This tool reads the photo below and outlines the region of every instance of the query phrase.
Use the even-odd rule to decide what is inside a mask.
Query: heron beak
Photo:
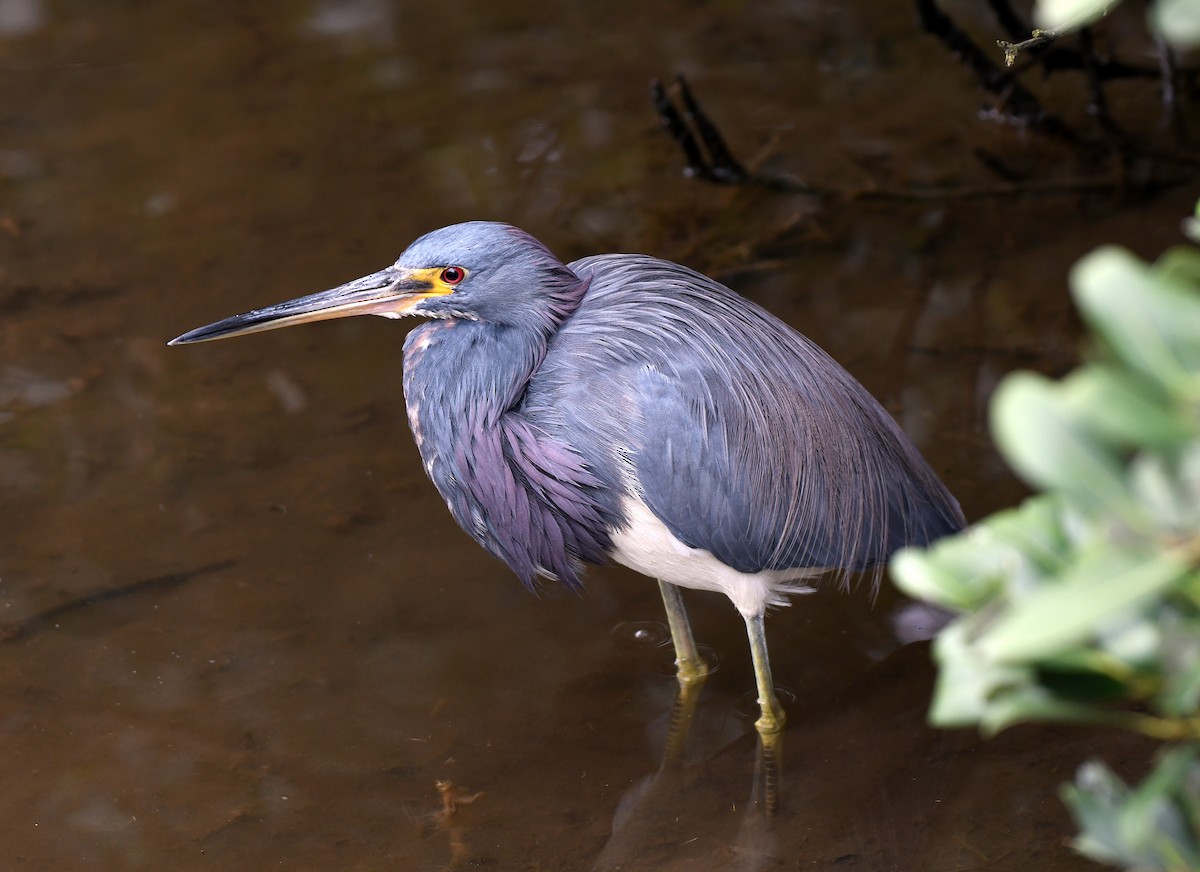
[[[330,290],[309,295],[235,316],[189,331],[170,341],[169,346],[208,341],[311,322],[360,315],[377,315],[393,318],[401,317],[422,300],[447,293],[449,289],[434,281],[439,270],[408,270],[393,266]]]

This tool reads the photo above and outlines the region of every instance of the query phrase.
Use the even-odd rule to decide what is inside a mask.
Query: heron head
[[[430,232],[413,242],[394,264],[378,272],[328,290],[231,317],[188,332],[171,341],[171,345],[207,341],[303,323],[366,314],[397,318],[407,315],[469,320],[550,332],[576,308],[587,286],[535,238],[509,224],[478,221],[453,225]]]

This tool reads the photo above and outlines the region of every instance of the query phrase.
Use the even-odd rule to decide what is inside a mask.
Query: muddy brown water
[[[926,646],[897,639],[898,595],[822,592],[773,615],[767,626],[777,681],[791,692],[783,809],[769,821],[748,804],[754,756],[750,665],[740,618],[720,597],[689,596],[696,632],[720,664],[705,690],[682,769],[655,778],[674,691],[655,584],[616,567],[593,570],[583,597],[550,588],[533,597],[456,528],[422,472],[402,414],[399,349],[408,324],[358,318],[195,348],[165,348],[167,338],[222,316],[330,286],[385,266],[418,233],[459,219],[505,219],[533,231],[565,259],[599,251],[643,250],[711,271],[818,340],[887,404],[975,518],[1022,497],[986,437],[986,400],[1001,375],[1021,366],[1062,373],[1075,361],[1079,334],[1064,288],[1070,262],[1097,244],[1117,240],[1149,256],[1174,240],[1186,192],[1145,203],[1105,195],[847,200],[711,187],[687,180],[649,108],[646,81],[683,69],[739,154],[835,188],[990,185],[976,148],[1051,179],[1080,172],[1071,152],[1009,128],[981,126],[975,85],[917,28],[906,4],[536,4],[345,2],[98,4],[0,1],[0,613],[7,635],[0,647],[0,869],[739,869],[1002,870],[1090,868],[1063,846],[1071,827],[1054,791],[1092,753],[1139,775],[1147,749],[1111,733],[1025,726],[991,740],[923,725],[933,677]]]

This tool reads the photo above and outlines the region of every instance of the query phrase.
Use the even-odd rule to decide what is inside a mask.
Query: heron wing
[[[592,455],[606,445],[617,469],[677,538],[743,572],[821,567],[858,571],[878,563],[903,544],[923,544],[962,526],[960,508],[892,419],[854,378],[811,342],[767,312],[710,279],[673,263],[635,255],[606,255],[575,262],[570,267],[593,282],[587,298],[552,343],[542,369],[572,401],[560,403],[558,417],[572,440],[593,443]]]

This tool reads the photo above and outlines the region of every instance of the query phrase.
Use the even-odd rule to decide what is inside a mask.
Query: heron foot
[[[786,714],[776,700],[765,701],[760,699],[761,715],[755,722],[755,727],[760,736],[765,739],[769,736],[777,736],[782,733],[786,719]]]
[[[676,677],[682,689],[686,690],[693,687],[697,688],[705,682],[710,672],[710,667],[698,653],[696,657],[677,658],[675,662],[677,670]]]

